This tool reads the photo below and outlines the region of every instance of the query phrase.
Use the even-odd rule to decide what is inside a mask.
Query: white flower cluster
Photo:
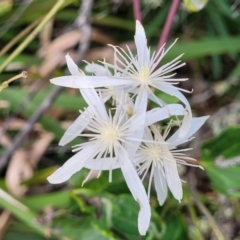
[[[190,149],[176,150],[177,146],[189,140],[192,135],[202,126],[208,117],[193,118],[190,105],[186,98],[180,91],[186,91],[175,86],[178,82],[188,80],[175,78],[173,71],[183,66],[179,56],[167,64],[158,67],[160,62],[170,49],[174,43],[167,49],[163,47],[151,55],[150,50],[147,46],[146,34],[139,20],[136,25],[135,42],[137,51],[136,57],[127,47],[127,52],[118,47],[112,46],[114,50],[114,64],[110,64],[104,61],[100,64],[90,64],[86,65],[86,71],[92,73],[92,76],[87,76],[78,68],[69,55],[65,56],[71,76],[66,76],[50,79],[51,83],[62,86],[79,89],[88,106],[66,131],[59,144],[65,145],[78,136],[89,137],[89,141],[75,146],[73,151],[78,152],[48,178],[49,182],[55,184],[65,182],[75,173],[85,167],[91,170],[84,183],[93,170],[98,170],[100,175],[103,170],[109,170],[109,181],[112,182],[112,170],[120,168],[126,181],[127,185],[135,200],[139,203],[140,209],[138,219],[138,227],[141,235],[145,235],[150,223],[151,211],[149,202],[150,190],[153,180],[160,206],[165,202],[169,188],[173,195],[179,202],[182,198],[182,183],[178,173],[177,164],[191,165],[188,160],[193,160],[185,156],[184,151]],[[168,104],[154,94],[154,88],[176,97],[184,104]],[[158,126],[159,122],[172,117],[162,133]],[[147,194],[142,182],[149,171],[149,185]],[[147,104],[149,100],[154,101],[159,107],[147,111]],[[180,128],[168,138],[172,126],[176,125]],[[106,104],[111,99],[113,104],[112,108],[107,107]]]

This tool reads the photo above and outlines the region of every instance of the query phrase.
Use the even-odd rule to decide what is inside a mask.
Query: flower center
[[[161,158],[161,157],[164,152],[163,149],[158,146],[154,146],[156,147],[149,149],[148,154],[148,158],[152,160],[150,161],[156,162],[162,159]]]
[[[102,134],[102,140],[109,145],[109,144],[112,145],[117,141],[119,140],[119,131],[117,126],[108,126],[108,128],[103,130],[101,136]]]
[[[141,84],[148,85],[150,81],[149,80],[150,72],[148,67],[142,67],[139,72],[139,80]]]

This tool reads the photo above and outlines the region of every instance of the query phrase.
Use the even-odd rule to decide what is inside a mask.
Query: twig
[[[13,113],[5,120],[1,127],[0,132],[0,140],[3,137],[8,129],[12,122],[17,116],[17,115],[21,114],[23,108],[26,108],[28,105],[32,100],[41,87],[41,84],[43,84],[43,82],[40,82],[40,84],[38,84],[38,88],[33,90],[29,91],[24,100],[15,108]],[[30,88],[31,90],[31,85]],[[34,83],[36,83],[35,81]]]
[[[0,160],[0,171],[5,167],[9,158],[21,143],[28,133],[32,130],[33,126],[40,118],[45,112],[52,104],[59,94],[63,89],[62,87],[58,86],[52,90],[52,91],[46,98],[39,108],[36,111],[28,121],[22,130],[15,138],[12,144],[3,154]],[[83,54],[87,51],[89,44],[91,30],[86,28],[87,25],[90,28],[89,22],[88,22],[91,11],[92,5],[92,0],[83,0],[82,3],[80,10],[79,16],[75,23],[82,32],[85,37],[82,41],[79,48],[79,55],[77,60],[78,62],[82,60],[84,56]],[[79,18],[83,19],[82,23]]]
[[[90,18],[91,9],[92,9],[93,0],[83,0],[79,10],[79,14],[78,17],[74,23],[74,24],[82,33],[83,38],[81,43],[79,46],[78,51],[78,55],[76,59],[75,60],[76,62],[80,62],[88,49],[89,45],[89,41],[91,36],[91,26],[89,22]]]
[[[177,11],[180,1],[181,0],[173,0],[169,11],[168,14],[166,21],[164,25],[163,31],[162,31],[160,39],[158,45],[158,49],[160,49],[163,44],[166,43],[166,42],[168,38],[173,21],[175,15]]]
[[[12,60],[24,50],[27,46],[36,36],[49,21],[56,13],[62,6],[65,2],[65,0],[58,0],[57,2],[49,12],[44,18],[42,21],[33,31],[15,50],[1,65],[0,68],[0,73],[5,69]]]
[[[142,22],[142,16],[140,7],[140,3],[139,0],[133,0],[133,4],[134,16],[135,20],[140,20],[138,21]]]
[[[17,75],[13,77],[8,80],[4,81],[0,86],[0,92],[4,89],[8,87],[10,83],[18,79],[22,78],[26,78],[28,75],[29,74],[25,71],[21,72],[23,73]]]
[[[15,138],[12,144],[3,154],[0,160],[0,170],[2,170],[5,166],[6,165],[9,158],[12,154],[18,147],[26,136],[32,129],[34,125],[40,118],[51,105],[53,101],[54,101],[61,91],[62,89],[62,87],[57,87],[53,89],[53,90],[37,110],[35,114],[32,115],[32,116],[25,125],[22,130]]]
[[[199,197],[196,192],[192,189],[191,190],[191,195],[192,195],[195,202],[201,212],[205,215],[209,222],[209,226],[210,225],[218,240],[223,240],[225,239],[223,234],[220,229],[218,225],[208,210],[205,206],[199,199]]]

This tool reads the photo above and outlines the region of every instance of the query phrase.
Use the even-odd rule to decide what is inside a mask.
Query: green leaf
[[[113,228],[118,232],[124,235],[129,239],[135,239],[139,236],[138,229],[137,220],[138,218],[139,206],[137,203],[130,194],[123,194],[116,196],[109,194],[104,193],[100,195],[103,205],[103,208],[105,219],[106,220],[108,225],[112,225]]]
[[[202,145],[202,164],[204,167],[215,188],[222,193],[231,196],[240,197],[240,188],[239,184],[240,180],[240,165],[230,166],[233,164],[228,164],[228,166],[221,165],[215,161],[221,157],[223,163],[231,163],[235,157],[240,156],[240,150],[239,146],[240,138],[240,126],[233,126],[226,129],[218,136],[208,141]]]
[[[64,207],[68,206],[71,200],[71,198],[70,191],[66,190],[67,191],[61,191],[49,193],[38,195],[31,196],[29,197],[24,197],[26,198],[22,199],[22,202],[30,208],[34,210],[40,210],[47,206],[58,207]]]
[[[207,38],[202,38],[201,40],[195,41],[184,42],[182,41],[177,42],[173,47],[163,59],[163,63],[166,63],[183,53],[182,60],[188,60],[192,59],[199,58],[215,54],[215,55],[235,53],[240,51],[240,37],[209,37]]]
[[[169,214],[164,221],[165,222],[164,226],[165,230],[165,234],[161,237],[161,240],[176,240],[189,239],[188,237],[186,220],[185,219],[181,214],[177,214],[176,212],[171,212],[173,213],[169,213]]]
[[[109,230],[105,229],[103,229],[97,224],[98,220],[92,216],[84,216],[84,218],[82,217],[69,217],[59,218],[54,220],[53,227],[63,235],[73,240],[85,239],[90,240],[102,240],[117,239],[112,237],[115,236]]]
[[[37,221],[37,213],[36,213],[20,202],[12,197],[12,196],[0,189],[0,206],[6,209],[12,213],[13,215],[37,232],[43,236],[45,236],[46,233],[49,232],[47,228],[40,225]]]
[[[48,167],[50,168],[46,168],[35,172],[34,175],[34,176],[27,180],[21,182],[21,185],[25,185],[30,186],[36,185],[42,183],[46,183],[47,180],[46,180],[48,176],[52,174],[56,169],[55,167]]]

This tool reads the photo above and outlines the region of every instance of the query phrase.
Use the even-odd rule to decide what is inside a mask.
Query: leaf
[[[170,214],[164,219],[166,230],[165,228],[165,233],[161,238],[161,240],[176,240],[189,239],[188,236],[187,229],[187,225],[184,217],[179,214],[175,213]]]
[[[116,196],[109,194],[104,193],[100,195],[103,205],[103,214],[108,225],[112,225],[113,228],[118,232],[124,235],[129,239],[135,239],[139,236],[138,229],[137,221],[138,217],[139,206],[130,194],[123,194]]]
[[[240,180],[240,164],[232,166],[231,162],[235,157],[240,156],[240,150],[239,146],[240,138],[240,126],[231,126],[226,129],[218,136],[210,140],[203,144],[201,149],[202,155],[202,162],[201,162],[205,169],[215,188],[222,193],[231,196],[240,197],[240,188],[239,184]],[[229,165],[228,167],[220,165],[215,161],[221,157],[224,163]]]
[[[205,37],[200,40],[196,41],[192,41],[186,42],[181,41],[177,42],[163,59],[162,63],[166,63],[183,53],[185,53],[184,54],[181,59],[184,60],[188,60],[196,58],[199,58],[215,54],[216,55],[218,55],[226,53],[228,54],[238,52],[240,51],[240,37]]]
[[[42,169],[38,171],[36,171],[32,177],[30,179],[22,181],[21,184],[22,185],[31,186],[36,185],[42,183],[46,183],[47,180],[46,180],[48,176],[52,174],[56,169],[56,167],[50,167],[48,168]]]
[[[43,236],[45,236],[49,233],[49,229],[40,225],[37,221],[37,213],[36,213],[28,208],[28,207],[24,205],[20,202],[12,197],[12,196],[0,189],[0,206],[1,206],[8,210],[16,217],[27,225]]]
[[[71,200],[71,198],[70,191],[68,190],[64,191],[61,191],[32,196],[28,197],[25,197],[22,201],[25,205],[34,210],[40,210],[47,206],[58,207],[64,207],[68,206]]]

